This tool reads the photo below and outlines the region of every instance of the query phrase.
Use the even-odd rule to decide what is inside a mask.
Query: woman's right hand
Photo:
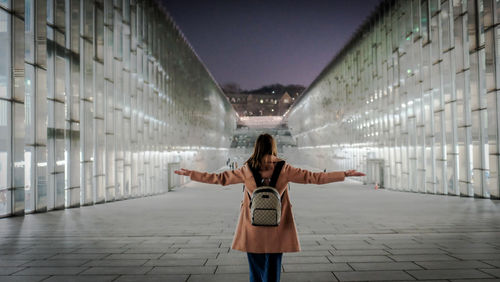
[[[179,170],[175,170],[174,173],[180,175],[186,176],[190,176],[192,171],[193,170],[189,170],[187,169],[182,168]]]
[[[355,170],[348,170],[344,172],[344,174],[346,177],[353,176],[364,176],[367,175],[361,172],[359,172]]]

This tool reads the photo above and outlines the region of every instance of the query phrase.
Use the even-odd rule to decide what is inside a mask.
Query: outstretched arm
[[[205,183],[222,185],[224,186],[232,184],[243,183],[244,181],[243,171],[243,167],[236,170],[231,170],[225,171],[221,173],[214,173],[200,172],[186,169],[182,168],[179,170],[173,171],[177,174],[186,176],[190,176],[191,180]]]
[[[323,172],[313,172],[303,169],[293,167],[289,165],[288,168],[288,180],[291,182],[306,184],[322,184],[340,181],[344,181],[345,177],[354,176],[363,176],[366,174],[352,170],[343,171]]]

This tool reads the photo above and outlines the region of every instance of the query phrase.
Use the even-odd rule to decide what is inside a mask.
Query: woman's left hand
[[[176,170],[173,172],[179,175],[188,176],[192,175],[191,174],[192,170],[188,170],[188,169],[181,168],[180,170]]]
[[[348,170],[344,172],[344,173],[346,177],[353,176],[364,176],[367,175],[361,172],[359,172],[355,170]]]

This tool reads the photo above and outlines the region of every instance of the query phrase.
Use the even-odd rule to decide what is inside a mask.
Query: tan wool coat
[[[232,249],[253,253],[272,253],[295,252],[301,251],[292,211],[292,207],[287,189],[289,182],[299,183],[322,184],[344,180],[345,176],[343,171],[331,172],[314,172],[294,167],[285,162],[277,181],[276,188],[282,196],[282,215],[280,224],[276,227],[253,226],[251,223],[250,210],[250,201],[248,195],[245,194],[241,204],[239,218],[232,245]],[[252,173],[248,166],[244,165],[239,169],[227,171],[220,173],[207,173],[192,171],[190,175],[191,179],[195,181],[213,184],[227,185],[240,183],[244,183],[245,187],[245,193],[252,193],[256,188],[256,184]],[[273,156],[266,161],[263,170],[259,171],[263,178],[271,178],[274,166],[280,159]]]

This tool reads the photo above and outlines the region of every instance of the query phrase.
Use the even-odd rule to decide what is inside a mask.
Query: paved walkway
[[[164,195],[117,202],[108,204],[11,218],[0,219],[0,281],[237,281],[248,281],[248,268],[245,254],[229,250],[242,196],[241,185],[222,187],[190,182],[186,187]],[[500,201],[440,196],[378,190],[354,183],[345,182],[320,186],[292,184],[291,196],[303,252],[284,255],[282,281],[412,281],[416,280],[435,281],[500,281]]]

